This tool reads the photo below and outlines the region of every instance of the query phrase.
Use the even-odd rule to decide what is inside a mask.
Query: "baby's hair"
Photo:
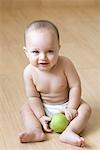
[[[26,47],[26,36],[28,32],[29,31],[38,29],[43,28],[51,29],[52,30],[56,33],[58,40],[59,43],[59,32],[56,26],[56,25],[51,22],[47,20],[36,20],[32,22],[27,26],[27,27],[25,31],[24,38],[24,42]]]

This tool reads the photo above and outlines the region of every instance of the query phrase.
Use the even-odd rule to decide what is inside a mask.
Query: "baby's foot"
[[[76,146],[83,147],[84,147],[85,143],[84,139],[85,138],[81,137],[72,131],[64,131],[60,136],[60,140],[65,143],[71,144]]]
[[[45,134],[41,131],[36,131],[34,132],[28,132],[30,133],[24,132],[19,135],[19,138],[21,143],[34,142],[41,141],[45,140]]]

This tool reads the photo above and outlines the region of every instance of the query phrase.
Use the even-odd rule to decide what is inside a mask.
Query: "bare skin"
[[[22,109],[21,112],[21,113],[24,123],[26,129],[25,129],[26,131],[19,134],[20,141],[21,143],[32,142],[41,141],[45,140],[45,135],[43,131],[42,130],[40,122],[39,122],[33,113],[28,104],[25,104]]]
[[[25,142],[32,142],[41,141],[45,140],[45,135],[43,131],[48,132],[52,132],[48,125],[48,121],[50,121],[52,117],[46,116],[45,111],[43,106],[43,102],[49,104],[61,104],[65,102],[67,100],[69,101],[68,106],[64,112],[70,123],[68,127],[65,130],[59,137],[60,141],[66,143],[81,147],[85,146],[85,142],[84,138],[79,136],[79,134],[85,127],[86,123],[88,120],[90,116],[91,112],[89,105],[85,102],[81,100],[81,85],[79,77],[74,66],[71,61],[67,58],[58,55],[60,46],[57,40],[55,33],[43,28],[39,30],[33,31],[30,33],[28,33],[28,40],[25,53],[29,60],[30,64],[25,68],[24,73],[24,78],[26,93],[28,100],[26,104],[22,107],[21,112],[25,128],[25,131],[20,134],[19,136],[20,142],[24,143]],[[31,37],[35,37],[35,39],[33,38]]]
[[[77,117],[74,118],[70,123],[68,127],[69,128],[66,128],[64,132],[59,136],[61,137],[59,137],[62,142],[71,144],[76,146],[83,147],[85,146],[85,142],[84,138],[79,136],[79,134],[85,127],[85,122],[84,124],[85,120],[87,122],[90,116],[91,112],[90,108],[87,103],[86,104],[83,100],[82,103],[79,108],[78,110],[78,114]],[[77,124],[76,126],[74,125]]]

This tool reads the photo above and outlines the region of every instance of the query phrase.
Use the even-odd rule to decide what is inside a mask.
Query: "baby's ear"
[[[60,50],[61,46],[59,43],[59,48]]]
[[[23,47],[26,57],[27,55],[27,59],[29,56],[28,51],[27,51],[25,46]]]
[[[23,49],[26,50],[26,48],[27,47],[23,46]]]
[[[60,51],[61,45],[59,43],[58,47],[58,51]]]

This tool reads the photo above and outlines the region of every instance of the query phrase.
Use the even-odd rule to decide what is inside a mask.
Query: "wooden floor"
[[[0,9],[0,150],[45,150],[43,149],[52,150],[79,150],[82,148],[79,148],[65,144],[59,142],[57,134],[47,134],[47,141],[43,142],[34,143],[28,144],[20,144],[18,138],[19,133],[22,129],[22,125],[20,115],[20,108],[25,101],[26,101],[26,97],[24,91],[23,80],[22,76],[23,70],[25,66],[28,62],[24,54],[23,49],[23,35],[25,27],[34,19],[48,19],[54,22],[58,27],[60,32],[61,38],[61,55],[67,56],[72,60],[76,67],[81,79],[83,92],[82,93],[82,97],[91,105],[93,112],[91,117],[86,128],[82,134],[85,138],[87,143],[86,147],[81,149],[88,150],[99,150],[100,144],[100,82],[100,7],[84,7],[76,8],[72,7],[60,8],[52,8],[40,7],[34,8],[30,8],[16,9]]]

